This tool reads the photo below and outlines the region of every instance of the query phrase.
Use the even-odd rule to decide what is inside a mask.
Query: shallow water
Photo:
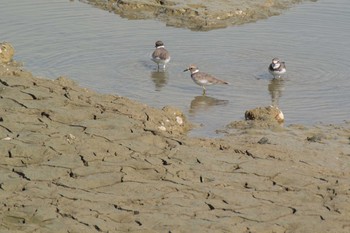
[[[102,93],[110,93],[128,97],[155,107],[173,105],[184,111],[192,122],[203,125],[191,133],[196,136],[217,136],[215,130],[223,127],[231,121],[243,119],[245,110],[277,103],[286,116],[286,124],[298,123],[310,125],[320,122],[329,123],[340,123],[350,118],[350,84],[348,80],[350,72],[350,5],[347,0],[321,0],[298,5],[281,15],[249,24],[206,32],[194,32],[184,29],[166,27],[163,23],[152,20],[128,20],[77,1],[59,0],[39,0],[23,1],[3,0],[0,10],[1,34],[0,41],[10,41],[16,49],[15,60],[24,62],[24,66],[36,75],[53,78],[63,75],[74,79],[82,86],[88,87]],[[191,63],[197,64],[202,71],[210,73],[229,82],[231,86],[212,86],[207,89],[207,96],[203,98],[201,88],[193,83],[189,74],[182,72]],[[154,42],[159,39],[163,40],[172,57],[166,72],[156,72],[156,65],[148,58],[154,47]],[[287,73],[282,80],[273,80],[267,71],[267,67],[273,57],[278,57],[287,62]]]

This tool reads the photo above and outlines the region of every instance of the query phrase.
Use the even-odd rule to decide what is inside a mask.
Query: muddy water
[[[215,130],[220,128],[232,121],[243,119],[245,110],[259,106],[274,104],[279,106],[285,114],[287,124],[299,123],[309,125],[319,122],[330,123],[340,123],[345,120],[349,120],[350,112],[350,66],[350,6],[347,0],[322,0],[298,5],[281,15],[250,24],[205,32],[194,32],[184,29],[167,27],[161,22],[150,20],[127,20],[115,15],[76,1],[60,0],[41,0],[23,1],[3,0],[0,10],[1,34],[0,40],[12,42],[16,50],[15,60],[24,61],[24,66],[36,75],[52,78],[64,75],[76,80],[81,85],[101,92],[122,95],[156,107],[167,105],[176,106],[184,111],[192,122],[202,126],[191,133],[196,136],[216,136]],[[192,82],[188,73],[181,72],[191,63],[197,64],[202,71],[208,72],[231,83],[231,86],[213,86],[208,88],[206,97],[201,96],[202,90]],[[156,72],[156,67],[149,58],[154,42],[159,39],[163,40],[172,56],[172,60],[166,72]],[[287,73],[283,79],[273,80],[267,71],[267,67],[272,58],[277,56],[286,61]]]

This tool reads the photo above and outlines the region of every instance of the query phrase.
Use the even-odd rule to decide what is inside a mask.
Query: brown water
[[[245,110],[277,103],[286,116],[286,124],[299,123],[309,125],[320,122],[329,123],[340,123],[349,119],[350,113],[350,66],[350,5],[347,0],[323,0],[298,5],[281,15],[250,24],[206,32],[194,32],[184,29],[167,27],[160,22],[152,20],[127,20],[115,15],[76,1],[60,0],[37,0],[25,1],[2,0],[0,11],[0,21],[1,41],[10,41],[16,49],[15,59],[24,62],[25,67],[36,75],[52,78],[64,75],[76,80],[80,85],[91,88],[99,92],[115,94],[128,97],[156,107],[171,105],[178,107],[188,116],[191,121],[203,125],[191,133],[196,136],[217,136],[215,130],[223,127],[231,121],[243,119]],[[210,73],[231,83],[231,86],[213,86],[208,88],[206,97],[201,96],[202,91],[200,87],[194,84],[187,73],[181,72],[191,63],[197,64],[202,71]],[[166,72],[157,73],[155,64],[148,58],[157,39],[163,40],[171,54],[172,59]],[[273,57],[279,57],[285,61],[287,66],[287,75],[281,80],[273,80],[267,71],[267,66]]]

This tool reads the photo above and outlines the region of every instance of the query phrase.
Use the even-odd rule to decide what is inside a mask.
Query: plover
[[[281,62],[278,58],[273,58],[271,63],[268,68],[269,72],[275,77],[279,77],[283,74],[286,73],[286,69],[285,62]]]
[[[189,70],[191,73],[191,77],[192,79],[195,83],[203,88],[203,94],[204,96],[206,92],[206,88],[205,87],[209,85],[220,84],[229,84],[228,82],[218,79],[215,77],[209,74],[202,72],[200,72],[198,68],[194,65],[190,65],[187,69],[184,70],[184,72]]]
[[[158,64],[158,72],[159,70],[160,65],[162,65],[163,69],[165,69],[166,65],[170,60],[171,59],[170,56],[169,52],[165,49],[164,43],[161,41],[156,41],[155,45],[156,49],[154,51],[151,56],[151,60]]]

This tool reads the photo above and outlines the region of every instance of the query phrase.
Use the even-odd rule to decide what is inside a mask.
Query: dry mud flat
[[[299,126],[264,128],[254,127],[254,123],[232,123],[226,129],[227,135],[220,139],[191,138],[186,136],[186,131],[191,127],[181,112],[171,107],[160,110],[118,96],[102,95],[78,86],[68,79],[62,77],[55,80],[48,80],[35,77],[14,64],[0,64],[0,232],[154,232],[338,232],[350,232],[350,204],[350,122],[339,125],[321,125],[310,128]]]
[[[270,17],[278,14],[296,4],[308,0],[218,0],[208,0],[204,1],[192,0],[112,0],[108,1],[102,0],[79,0],[88,3],[108,11],[113,12],[123,17],[130,19],[157,19],[164,22],[169,26],[188,28],[192,30],[204,31],[252,22]]]

